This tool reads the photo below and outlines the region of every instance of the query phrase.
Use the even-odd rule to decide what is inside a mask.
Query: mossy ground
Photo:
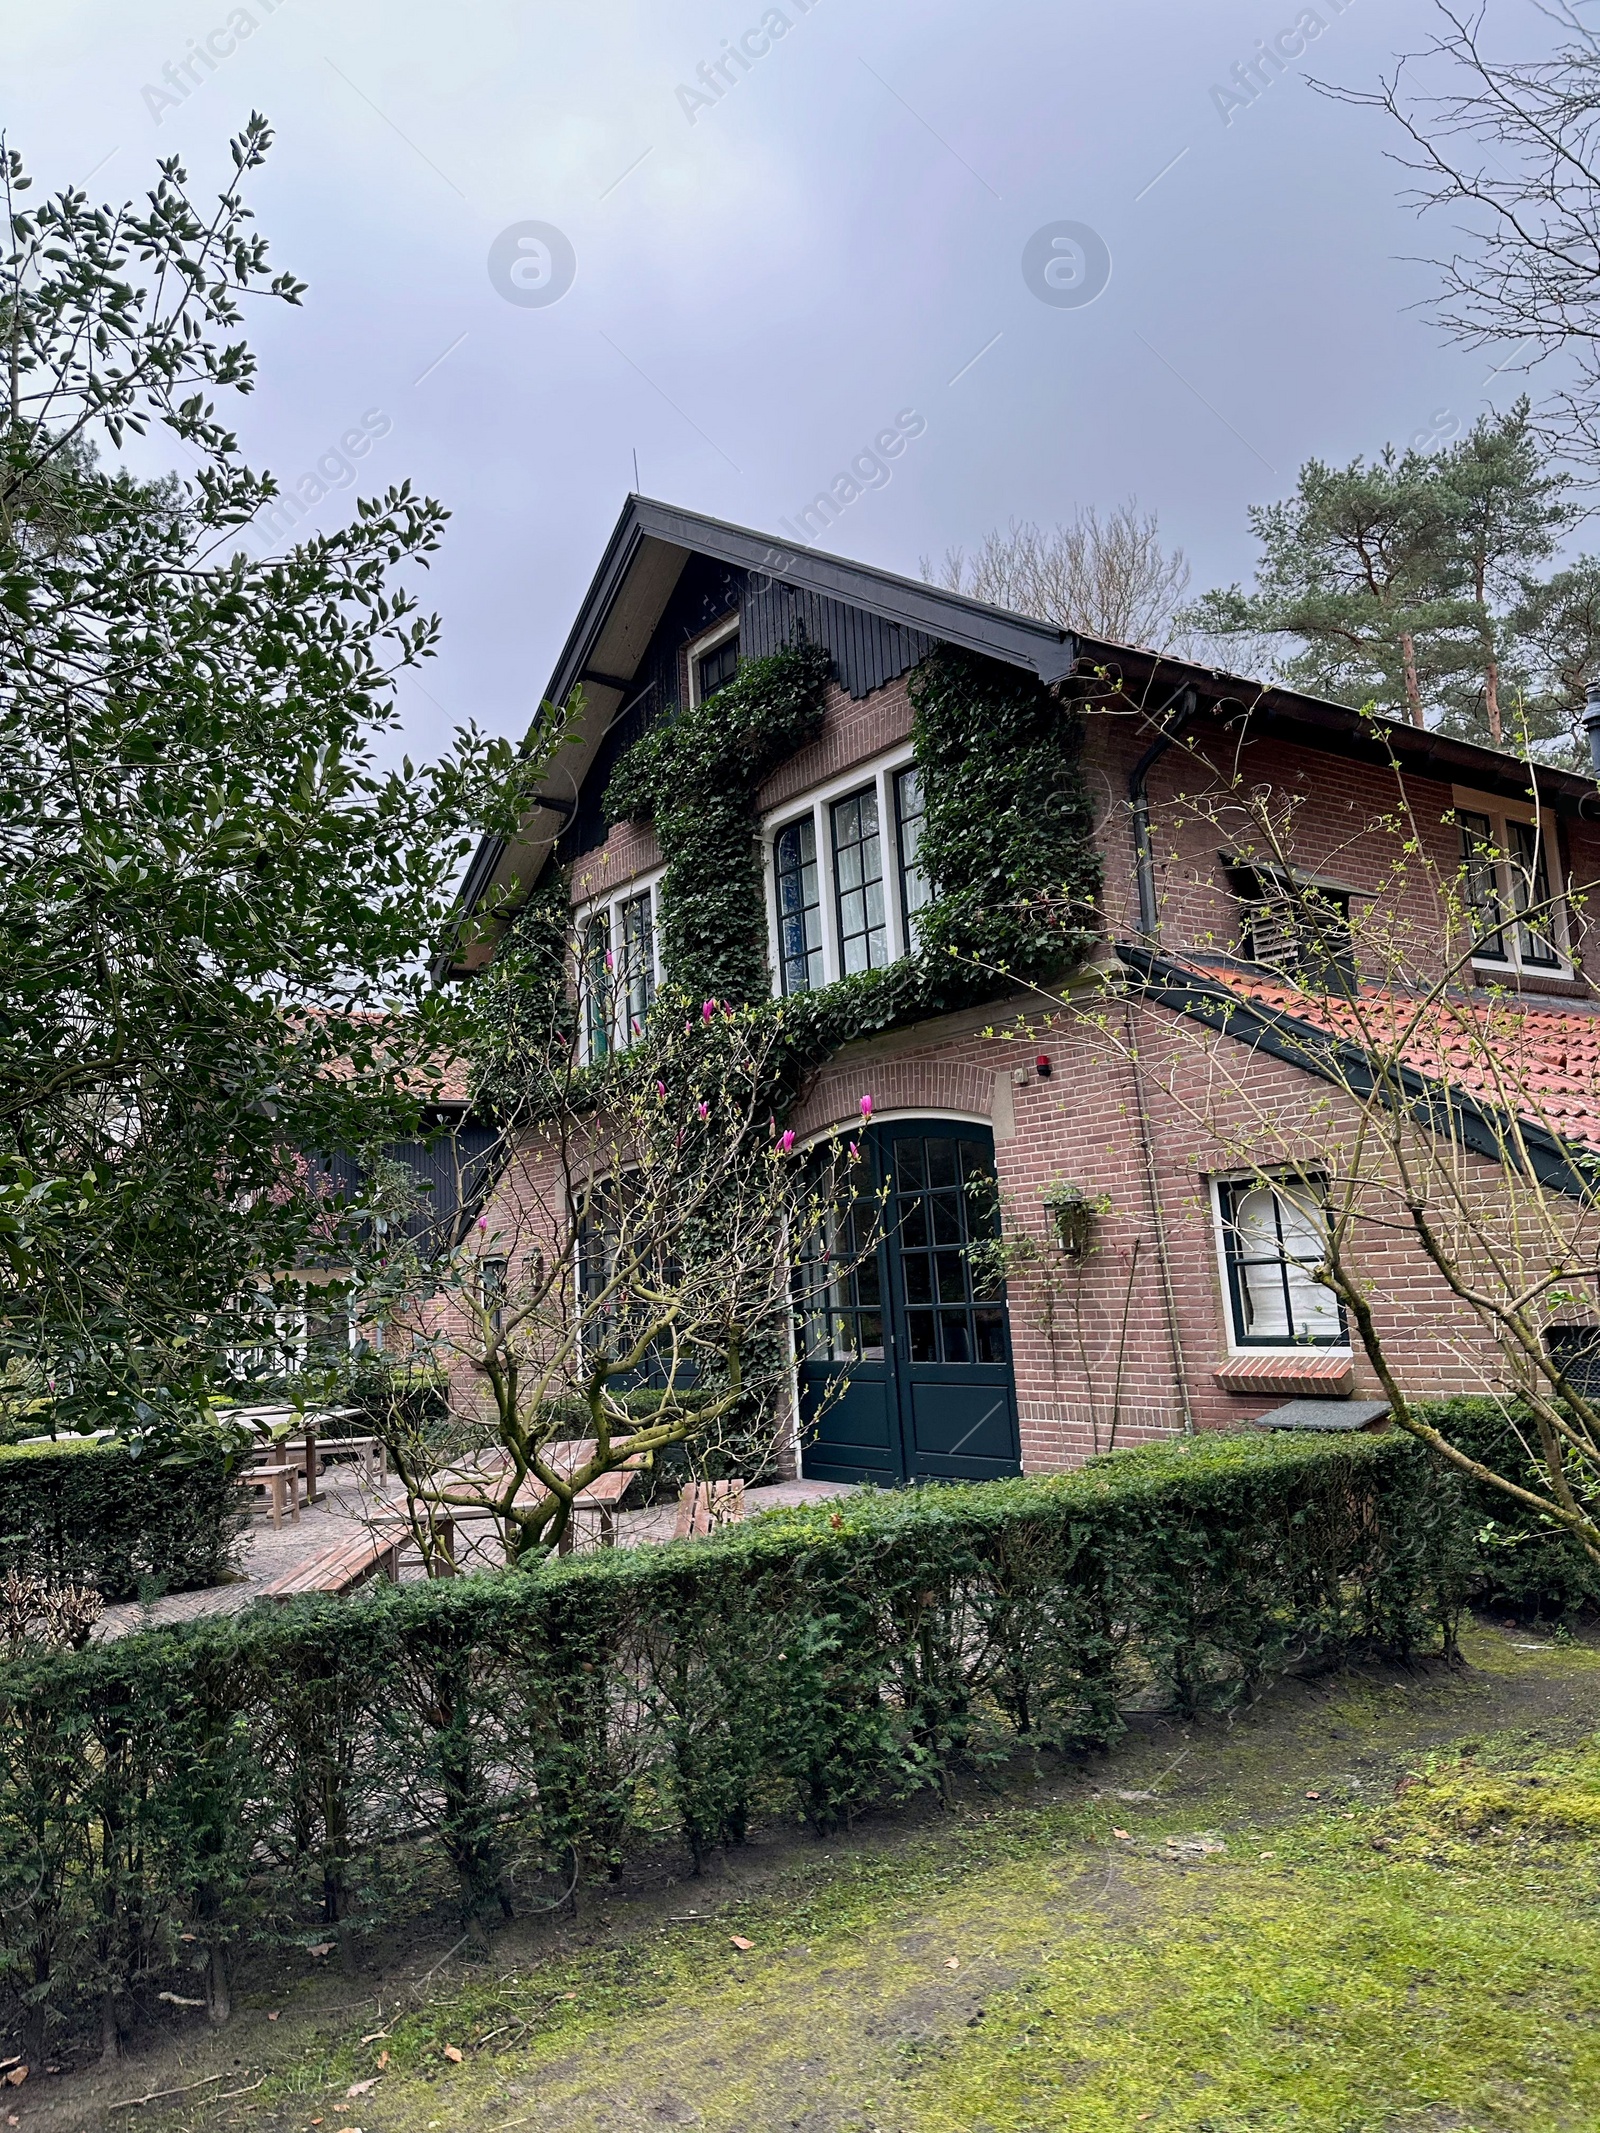
[[[245,2009],[228,2035],[96,2080],[36,2091],[22,2122],[62,2129],[100,2125],[107,2102],[227,2070],[152,2126],[415,2133],[497,2128],[628,2129],[678,2124],[749,2133],[1121,2133],[1126,2127],[1325,2133],[1533,2133],[1600,2126],[1600,1643],[1480,1627],[1466,1638],[1467,1668],[1404,1675],[1378,1669],[1279,1687],[1233,1724],[1151,1722],[1091,1764],[1014,1765],[991,1782],[823,1847],[774,1834],[697,1882],[669,1874],[589,1904],[578,1926],[510,1929],[490,1966],[447,1965],[428,1981],[304,1982],[269,2029],[265,2008]]]

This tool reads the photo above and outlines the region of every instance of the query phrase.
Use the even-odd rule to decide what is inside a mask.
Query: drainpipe
[[[1127,1049],[1132,1075],[1137,1120],[1152,1224],[1154,1230],[1165,1317],[1185,1438],[1194,1436],[1195,1431],[1186,1366],[1182,1346],[1170,1254],[1132,1001],[1123,1001]]]
[[[1596,777],[1600,780],[1600,681],[1593,681],[1588,685],[1583,723],[1588,740],[1592,769]]]
[[[1159,937],[1159,924],[1153,856],[1151,846],[1147,774],[1159,758],[1177,741],[1196,714],[1199,702],[1193,688],[1184,688],[1165,709],[1176,710],[1176,716],[1139,759],[1129,777],[1129,795],[1134,844],[1138,909],[1138,931],[1142,939],[1153,944]],[[1593,706],[1600,717],[1600,702]]]

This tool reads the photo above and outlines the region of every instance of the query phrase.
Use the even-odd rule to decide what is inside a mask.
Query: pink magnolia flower
[[[608,972],[614,970],[615,966],[614,952],[608,949],[605,953],[604,958],[604,966]]]
[[[699,1118],[703,1121],[709,1119],[709,1103],[705,1101],[701,1101],[697,1106],[697,1111]]]
[[[701,1013],[703,1025],[708,1025],[712,1021],[716,1008],[716,1002],[710,998],[703,1002]]]
[[[480,1232],[485,1232],[487,1229],[487,1222],[486,1218],[480,1218],[477,1225]]]
[[[796,1136],[794,1130],[785,1130],[779,1137],[777,1145],[780,1153],[786,1155],[792,1151],[795,1143]]]
[[[851,1141],[848,1145],[848,1151],[852,1160],[859,1160],[861,1152],[859,1143],[855,1141]]]
[[[873,1114],[874,1101],[871,1095],[863,1095],[860,1100],[860,1114],[864,1122],[870,1122]]]
[[[658,1099],[664,1101],[667,1095],[666,1085],[662,1082],[658,1080],[655,1084],[655,1089]]]

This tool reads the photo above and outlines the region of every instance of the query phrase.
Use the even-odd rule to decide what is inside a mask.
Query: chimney
[[[1586,703],[1583,724],[1588,738],[1592,771],[1600,779],[1600,679],[1589,683],[1586,695]]]

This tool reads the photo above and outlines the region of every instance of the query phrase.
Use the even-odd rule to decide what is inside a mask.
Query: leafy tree
[[[20,156],[4,150],[0,328],[0,1352],[0,1371],[46,1385],[56,1425],[143,1422],[196,1409],[228,1355],[263,1338],[269,1278],[333,1243],[345,1214],[318,1192],[312,1152],[354,1148],[407,1130],[422,1091],[415,1062],[449,1038],[450,1010],[426,993],[421,954],[440,926],[471,818],[485,789],[516,786],[508,750],[465,731],[445,762],[380,769],[375,751],[395,734],[395,677],[430,654],[439,628],[394,576],[433,552],[446,514],[403,484],[280,557],[251,561],[237,537],[276,487],[246,467],[209,394],[252,389],[255,365],[238,330],[247,298],[296,304],[301,285],[270,269],[240,188],[269,150],[269,127],[257,116],[231,145],[233,180],[204,214],[176,158],[164,161],[146,203],[96,207],[74,189],[32,207]],[[193,476],[138,480],[118,454],[153,429],[180,441],[201,464]]]
[[[1375,702],[1423,726],[1427,701],[1439,680],[1459,664],[1461,653],[1454,629],[1462,618],[1443,588],[1451,533],[1449,507],[1436,457],[1386,448],[1373,462],[1357,458],[1341,468],[1313,459],[1302,467],[1293,497],[1249,511],[1252,528],[1263,549],[1253,593],[1234,587],[1206,594],[1185,618],[1209,637],[1226,640],[1290,639],[1300,647],[1279,663],[1283,677],[1297,687],[1354,704]]]
[[[1565,496],[1570,478],[1551,467],[1533,428],[1529,403],[1523,398],[1504,416],[1485,415],[1437,461],[1437,481],[1445,512],[1445,540],[1440,562],[1439,591],[1456,605],[1459,631],[1471,656],[1446,692],[1447,726],[1499,748],[1505,740],[1506,720],[1502,701],[1508,659],[1516,660],[1519,649],[1514,623],[1530,589],[1529,568],[1547,559],[1574,513]]]
[[[1546,580],[1529,583],[1509,622],[1527,680],[1526,700],[1520,708],[1520,724],[1537,753],[1562,766],[1586,770],[1590,761],[1587,741],[1580,728],[1588,689],[1600,676],[1600,558],[1585,556]]]

